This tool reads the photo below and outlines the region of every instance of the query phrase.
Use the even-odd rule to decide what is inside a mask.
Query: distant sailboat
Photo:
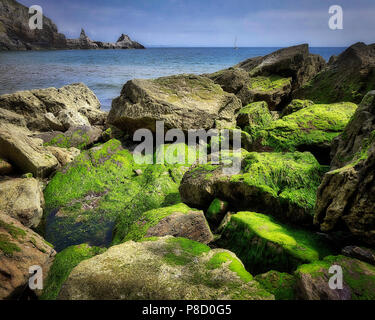
[[[237,37],[235,37],[234,48],[236,51],[238,49],[237,44]]]

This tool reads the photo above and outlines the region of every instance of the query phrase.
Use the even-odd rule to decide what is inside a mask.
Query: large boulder
[[[0,50],[20,50],[43,49],[61,49],[65,48],[66,42],[65,36],[59,33],[55,24],[47,17],[43,16],[43,24],[42,29],[31,30],[29,26],[29,18],[30,20],[29,8],[21,4],[14,0],[2,0],[0,4]]]
[[[295,46],[281,49],[263,57],[257,57],[248,59],[231,68],[219,71],[212,74],[206,75],[221,86],[225,91],[236,94],[241,100],[243,105],[263,100],[266,101],[271,109],[282,108],[290,99],[292,92],[312,79],[316,74],[322,70],[325,65],[324,59],[317,55],[310,54],[308,48],[307,44]]]
[[[259,285],[245,269],[242,264],[233,253],[222,249],[216,249],[212,250],[206,245],[183,238],[163,237],[165,238],[155,238],[148,241],[136,242],[131,241],[108,249],[105,253],[83,261],[71,272],[68,278],[62,286],[58,298],[65,300],[193,300],[219,300],[223,299],[266,300],[274,299],[272,295],[261,289]]]
[[[60,129],[64,128],[66,131],[70,126],[85,125],[103,125],[107,113],[100,111],[100,103],[96,96],[88,87],[81,83],[78,83],[65,86],[59,89],[53,88],[30,90],[32,91],[21,91],[11,94],[0,95],[0,108],[8,110],[24,117],[27,126],[30,130],[41,131],[47,131]],[[10,122],[10,116],[7,116],[7,122]]]
[[[330,103],[342,101],[350,101],[355,103],[359,103],[368,91],[375,89],[375,44],[369,45],[360,42],[351,46],[342,53],[336,59],[331,59],[329,64],[323,71],[318,74],[308,83],[293,95],[298,98],[310,99],[317,103]]]
[[[375,201],[374,197],[375,187],[375,127],[374,123],[375,115],[375,90],[366,95],[357,111],[341,136],[333,143],[333,151],[334,155],[332,163],[332,171],[326,173],[318,190],[315,216],[314,220],[316,224],[320,226],[321,230],[326,232],[341,229],[349,229],[351,233],[370,244],[375,245]]]
[[[216,84],[208,78],[194,75],[178,75],[149,80],[142,80],[138,79],[129,81],[125,84],[121,92],[121,96],[113,100],[111,110],[108,117],[108,122],[113,125],[121,129],[131,132],[141,128],[149,129],[155,132],[155,127],[156,121],[164,121],[166,129],[174,128],[186,131],[190,129],[206,129],[228,127],[233,127],[235,123],[235,114],[241,107],[240,101],[232,94],[227,93],[222,90],[220,86]]]
[[[41,187],[37,179],[31,178],[25,179],[15,179],[0,181],[0,211],[18,220],[27,227],[37,227],[41,220],[43,214],[44,198]]]
[[[297,285],[297,296],[302,299],[309,300],[375,300],[375,267],[359,260],[341,256],[329,256],[320,261],[316,261],[310,264],[301,265],[296,271]],[[329,285],[330,280],[337,271],[333,273],[329,273],[331,266],[338,266],[342,268],[343,274],[342,278],[343,280],[342,289],[331,289]]]
[[[0,299],[17,298],[22,295],[28,285],[28,281],[30,276],[29,272],[29,268],[36,265],[42,268],[43,275],[44,279],[48,274],[49,269],[56,253],[51,246],[47,243],[36,233],[22,225],[21,223],[8,215],[0,212]]]
[[[246,154],[242,160],[242,170],[237,174],[224,173],[222,165],[211,164],[193,165],[183,178],[179,189],[183,202],[194,208],[207,209],[213,200],[217,198],[228,201],[230,211],[249,210],[274,215],[280,219],[308,225],[312,224],[316,193],[324,170],[310,153],[255,153]]]
[[[207,244],[213,240],[213,236],[202,211],[192,209],[184,204],[180,203],[172,206],[154,209],[143,213],[136,223],[131,226],[127,235],[123,241],[134,240],[139,240],[145,237],[161,237],[169,235],[177,237],[182,237],[201,242]]]
[[[224,228],[221,237],[218,242],[219,246],[230,250],[237,254],[247,269],[253,274],[258,274],[272,270],[276,270],[282,272],[293,272],[301,264],[318,260],[331,253],[327,248],[323,240],[313,233],[284,224],[279,223],[271,217],[267,215],[251,212],[240,212],[231,216],[229,221]]]
[[[27,135],[27,131],[22,130],[18,127],[4,124],[0,130],[0,157],[4,158],[16,166],[24,173],[31,173],[36,177],[46,177],[54,171],[58,165],[57,159],[47,150],[42,145],[42,141],[39,139],[35,139],[31,138]]]

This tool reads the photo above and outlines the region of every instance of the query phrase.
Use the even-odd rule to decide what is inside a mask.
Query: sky
[[[375,43],[375,0],[209,0],[18,0],[26,6],[41,5],[44,14],[55,22],[59,30],[69,38],[78,38],[82,26],[90,38],[101,41],[116,41],[121,33],[126,33],[133,39],[147,46],[161,46],[184,47],[195,46],[224,47],[233,46],[236,38],[238,47],[283,47],[307,42],[311,46],[345,47],[359,41]],[[331,5],[340,5],[343,10],[343,30],[330,30],[328,23],[331,16],[328,11]]]

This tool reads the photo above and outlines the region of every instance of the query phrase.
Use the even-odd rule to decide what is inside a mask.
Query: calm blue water
[[[0,52],[0,94],[9,93],[21,90],[50,87],[57,87],[76,82],[83,82],[93,90],[101,102],[103,110],[109,110],[113,98],[119,95],[124,82],[134,78],[152,78],[181,73],[193,73],[197,74],[213,72],[233,65],[250,57],[263,56],[279,48],[267,48],[240,48],[236,51],[232,48],[151,48],[144,50],[88,50],[46,51],[12,52]],[[310,48],[310,52],[322,55],[327,61],[333,54],[337,55],[346,48]]]

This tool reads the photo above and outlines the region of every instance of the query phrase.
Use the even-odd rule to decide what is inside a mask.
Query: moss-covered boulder
[[[44,287],[43,292],[40,298],[43,300],[55,300],[58,295],[62,285],[68,277],[73,268],[77,266],[81,261],[88,259],[98,254],[104,253],[106,249],[97,247],[92,247],[86,244],[79,245],[73,246],[67,248],[60,252],[56,255],[45,283]]]
[[[254,277],[255,280],[260,283],[263,288],[274,295],[276,300],[296,300],[296,280],[295,276],[287,273],[283,273],[273,270],[266,273],[260,274]]]
[[[215,300],[226,299],[233,299],[256,300],[273,299],[273,296],[260,287],[250,274],[245,270],[242,264],[233,253],[220,249],[211,250],[208,246],[197,242],[182,238],[165,237],[163,238],[154,238],[140,242],[134,242],[130,241],[110,248],[104,253],[83,261],[72,271],[63,285],[58,297],[60,299],[74,300],[79,299],[115,300],[119,299],[126,300],[138,299],[145,300],[156,300],[211,299]]]
[[[43,273],[43,277],[46,277],[56,253],[52,246],[45,241],[42,237],[33,231],[27,228],[18,221],[0,211],[0,299],[17,299],[21,297],[27,287],[30,275],[28,270],[32,266],[41,266]],[[36,290],[36,295],[41,290]]]
[[[209,222],[213,223],[215,225],[219,225],[222,220],[227,212],[228,208],[228,202],[215,198],[207,209],[206,216]]]
[[[259,153],[253,152],[246,155],[242,160],[241,171],[235,174],[228,174],[223,171],[224,165],[205,164],[193,166],[183,177],[179,190],[183,201],[190,206],[206,210],[213,200],[217,198],[227,201],[232,211],[249,210],[274,215],[281,219],[311,226],[316,196],[316,191],[320,183],[324,169],[310,153]]]
[[[341,256],[329,256],[320,261],[316,261],[310,264],[301,265],[296,271],[297,283],[297,293],[300,298],[308,300],[375,300],[375,267],[359,260]],[[342,268],[343,276],[343,289],[331,289],[329,286],[329,280],[338,272],[329,273],[331,266],[338,266]]]
[[[121,92],[121,96],[113,100],[112,107],[108,117],[108,122],[113,125],[123,130],[132,132],[141,128],[149,129],[155,133],[156,128],[156,121],[164,121],[166,128],[181,129],[185,131],[192,129],[210,129],[216,127],[232,127],[235,121],[235,114],[241,107],[241,102],[232,94],[223,91],[221,87],[206,77],[185,74],[148,80],[142,80],[138,79],[129,81],[125,84]]]
[[[275,151],[309,151],[313,153],[321,163],[330,164],[330,145],[333,139],[343,132],[346,126],[357,109],[357,105],[350,103],[337,103],[333,104],[311,105],[284,117],[276,121],[270,122],[268,126],[255,131],[250,132],[253,138],[255,149],[258,145],[261,148],[267,147]]]
[[[131,225],[129,230],[124,239],[119,239],[115,232],[115,241],[123,242],[131,240],[135,241],[150,237],[161,237],[169,235],[177,237],[182,237],[208,244],[213,240],[213,236],[202,211],[192,209],[183,203],[180,203],[175,205],[151,210],[143,213],[135,223]]]
[[[225,226],[218,244],[223,247],[236,253],[249,271],[254,274],[258,274],[272,270],[276,270],[282,272],[289,272],[293,271],[301,264],[318,260],[331,253],[320,238],[314,234],[304,230],[296,229],[285,224],[281,224],[277,222],[271,217],[267,215],[251,212],[240,212],[231,216],[229,223]]]
[[[335,59],[330,60],[329,66],[319,73],[309,82],[294,94],[294,97],[299,98],[312,100],[316,103],[332,103],[340,101],[350,101],[355,103],[359,103],[367,92],[375,89],[375,45],[366,45],[360,42],[351,46],[342,53]]]
[[[281,117],[283,117],[298,111],[309,106],[313,105],[314,103],[313,101],[309,100],[294,99],[282,110]]]
[[[267,127],[273,119],[271,114],[265,101],[251,103],[240,110],[237,117],[237,124],[240,128],[244,129],[250,133],[259,128]]]

